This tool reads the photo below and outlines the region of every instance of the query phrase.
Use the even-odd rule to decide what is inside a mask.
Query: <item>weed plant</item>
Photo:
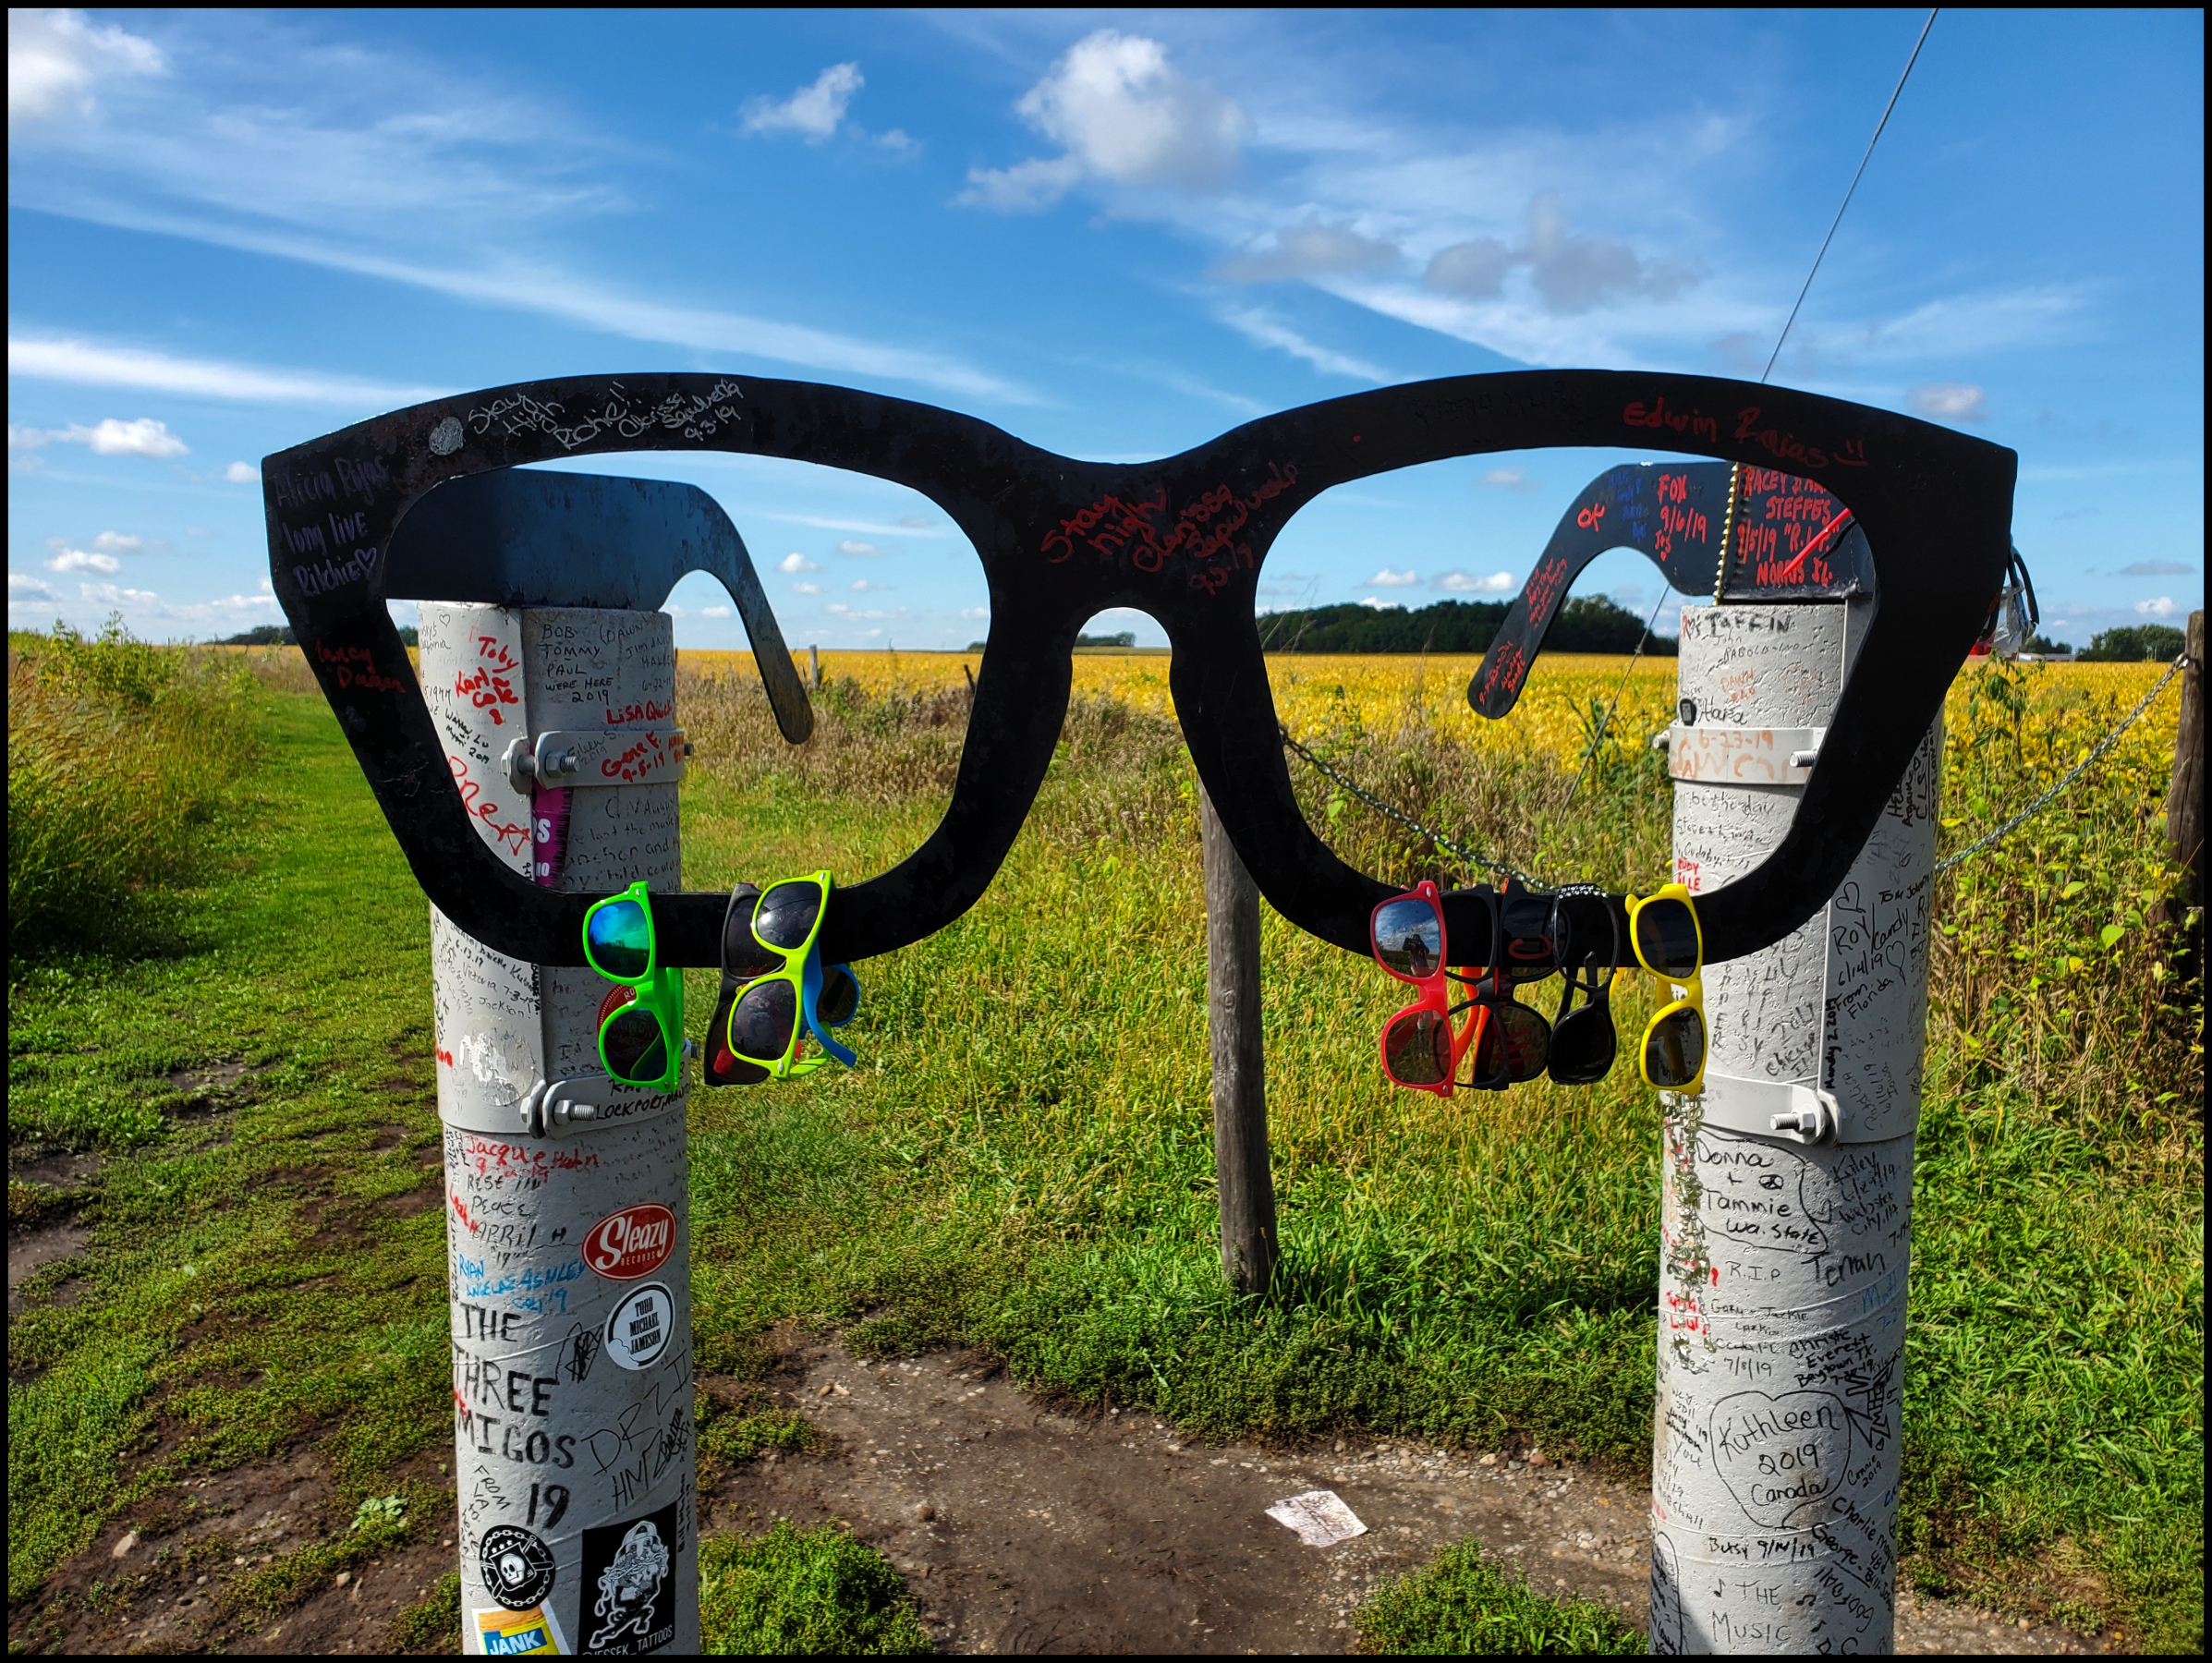
[[[132,638],[116,618],[91,638],[60,623],[50,637],[11,631],[8,659],[8,901],[10,957],[69,947],[128,951],[141,948],[175,923],[170,892],[203,880],[211,872],[221,808],[257,755],[251,678],[223,655],[159,648]]]

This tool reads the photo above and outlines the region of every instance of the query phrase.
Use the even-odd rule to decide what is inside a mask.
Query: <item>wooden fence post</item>
[[[1209,1007],[1221,1262],[1226,1278],[1243,1293],[1264,1293],[1270,1285],[1277,1256],[1277,1223],[1269,1153],[1261,1023],[1261,973],[1258,891],[1201,785],[1200,804],[1209,946]]]
[[[2174,762],[2166,807],[2168,844],[2170,857],[2184,868],[2185,877],[2169,904],[2169,921],[2176,929],[2183,927],[2189,908],[2202,908],[2203,897],[2204,782],[2203,764],[2203,708],[2204,613],[2201,609],[2190,613],[2186,634],[2187,666],[2183,671]]]

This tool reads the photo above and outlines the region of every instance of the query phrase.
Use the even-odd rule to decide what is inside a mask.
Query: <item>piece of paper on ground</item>
[[[1305,1544],[1324,1548],[1366,1533],[1367,1528],[1333,1491],[1315,1490],[1282,1500],[1266,1510],[1268,1515],[1295,1531]]]

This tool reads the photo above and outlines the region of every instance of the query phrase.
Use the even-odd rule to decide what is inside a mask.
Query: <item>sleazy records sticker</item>
[[[605,1331],[605,1351],[621,1367],[641,1371],[657,1361],[666,1350],[674,1334],[673,1297],[666,1284],[650,1283],[627,1293],[610,1316]]]
[[[641,1203],[616,1211],[595,1224],[585,1238],[582,1256],[591,1269],[602,1277],[616,1281],[635,1281],[650,1275],[666,1261],[675,1246],[676,1223],[673,1210],[659,1203]]]

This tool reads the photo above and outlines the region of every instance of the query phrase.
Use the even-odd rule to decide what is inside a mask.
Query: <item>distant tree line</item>
[[[1331,653],[1480,653],[1488,650],[1512,603],[1444,601],[1418,610],[1378,609],[1355,603],[1268,614],[1259,620],[1262,642],[1268,650]],[[1542,644],[1547,652],[1632,654],[1645,633],[1645,621],[1601,595],[1570,599],[1553,622]],[[1658,656],[1674,656],[1679,649],[1676,637],[1653,634],[1644,650]]]
[[[2119,627],[2096,634],[2089,646],[2076,655],[2077,662],[2132,662],[2153,661],[2169,662],[2185,650],[2186,637],[2183,629],[2161,624]]]

